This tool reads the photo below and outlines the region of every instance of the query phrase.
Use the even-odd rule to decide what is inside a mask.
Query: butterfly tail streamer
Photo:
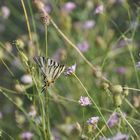
[[[44,85],[43,86],[41,92],[42,94],[44,92],[46,88],[46,84]]]

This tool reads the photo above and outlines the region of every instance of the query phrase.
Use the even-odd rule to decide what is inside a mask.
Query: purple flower
[[[116,70],[117,73],[121,75],[125,74],[126,70],[126,68],[124,67],[118,67]]]
[[[26,140],[31,140],[33,136],[33,133],[27,131],[25,132],[24,132],[20,135],[21,139]]]
[[[98,121],[99,121],[99,117],[97,115],[96,117],[92,117],[87,120],[87,122],[88,124],[93,126],[94,128],[95,129],[96,129]]]
[[[87,97],[85,97],[81,96],[79,102],[81,106],[84,106],[91,105],[91,102],[89,98]]]
[[[8,7],[6,6],[2,6],[1,8],[1,12],[4,19],[7,19],[10,15],[10,11]]]
[[[68,2],[64,4],[62,8],[63,11],[64,9],[64,11],[69,13],[70,12],[76,8],[76,4],[73,2]]]
[[[85,21],[83,25],[83,29],[90,29],[94,27],[95,25],[95,21],[93,20],[88,20],[86,21]]]
[[[110,117],[108,121],[108,126],[110,127],[114,127],[117,123],[118,125],[119,119],[120,117],[118,113],[113,113]]]
[[[117,47],[120,48],[126,47],[128,44],[132,44],[132,39],[128,39],[127,37],[127,39],[123,39],[118,42]]]
[[[140,68],[140,60],[138,63],[137,61],[136,67],[139,68]]]
[[[77,46],[81,52],[85,52],[88,51],[89,45],[87,41],[83,41],[83,42],[77,44]]]
[[[115,136],[110,139],[113,140],[128,140],[129,136],[125,134],[123,134],[120,132],[118,132]]]
[[[97,6],[94,12],[96,13],[94,14],[102,14],[104,10],[104,6],[102,5],[98,5],[100,6]]]
[[[49,3],[44,6],[46,7],[44,7],[46,12],[49,13],[52,11],[52,5]]]
[[[64,74],[67,76],[73,74],[75,72],[76,68],[76,63],[70,67],[67,68]]]

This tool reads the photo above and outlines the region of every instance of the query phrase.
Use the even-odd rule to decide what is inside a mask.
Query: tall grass
[[[105,139],[109,138],[114,139],[117,134],[127,139],[139,139],[139,124],[140,110],[139,112],[140,103],[139,88],[140,84],[139,79],[139,70],[136,65],[139,60],[139,3],[124,1],[115,2],[111,1],[106,2],[100,1],[90,1],[84,2],[80,1],[76,1],[76,8],[70,12],[64,11],[64,4],[68,1],[62,2],[50,1],[47,3],[51,4],[52,12],[50,13],[46,11],[46,3],[39,0],[27,1],[22,0],[18,1],[7,1],[6,4],[10,9],[11,14],[9,18],[3,20],[6,24],[2,23],[7,28],[0,42],[0,59],[1,71],[0,90],[2,101],[0,111],[3,114],[0,120],[0,137],[3,139],[27,139],[22,135],[29,131],[31,138],[28,139],[41,140],[59,139],[63,140],[68,139]],[[41,94],[43,79],[42,75],[38,67],[32,59],[37,55],[52,58],[57,57],[61,63],[66,64],[66,69],[76,62],[77,66],[75,72],[68,76],[61,75],[51,86],[46,88],[45,92]],[[82,41],[88,41],[90,48],[85,52],[79,49],[77,44]],[[81,96],[90,98],[91,105],[87,106],[81,106],[78,102]],[[95,20],[95,26],[90,29],[83,29],[83,23],[90,19]],[[109,124],[110,117],[116,113],[118,115],[112,128]],[[99,116],[99,121],[92,124],[87,123],[88,118]],[[28,75],[32,80],[29,84],[20,79],[24,75]],[[94,12],[98,5],[103,5],[105,9],[98,14]],[[8,44],[9,46],[11,50],[8,49]]]

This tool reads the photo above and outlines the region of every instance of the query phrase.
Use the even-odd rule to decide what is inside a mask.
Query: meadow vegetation
[[[6,0],[0,2],[0,139],[5,140],[140,140],[140,48],[140,2],[136,0],[132,1],[128,0],[77,0],[73,1],[61,0]],[[43,80],[43,76],[40,68],[34,60],[35,55],[51,59],[65,66],[64,72],[42,92]]]

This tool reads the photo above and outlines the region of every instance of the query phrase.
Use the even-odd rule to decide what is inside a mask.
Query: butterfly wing
[[[53,81],[57,79],[61,74],[64,70],[65,68],[65,66],[63,65],[61,65],[55,61],[51,59],[48,59],[47,62],[46,75],[48,76],[48,80]]]
[[[45,57],[37,57],[39,56],[33,58],[34,60],[39,66],[44,77],[45,75],[46,77],[46,61]]]
[[[34,61],[38,64],[41,70],[44,77],[44,85],[42,91],[43,92],[45,88],[45,87],[50,85],[50,83],[53,83],[61,74],[65,69],[65,66],[64,65],[60,65],[60,64],[53,60],[48,58],[49,59],[45,59],[45,57],[40,57],[36,56],[38,57],[34,57]]]

